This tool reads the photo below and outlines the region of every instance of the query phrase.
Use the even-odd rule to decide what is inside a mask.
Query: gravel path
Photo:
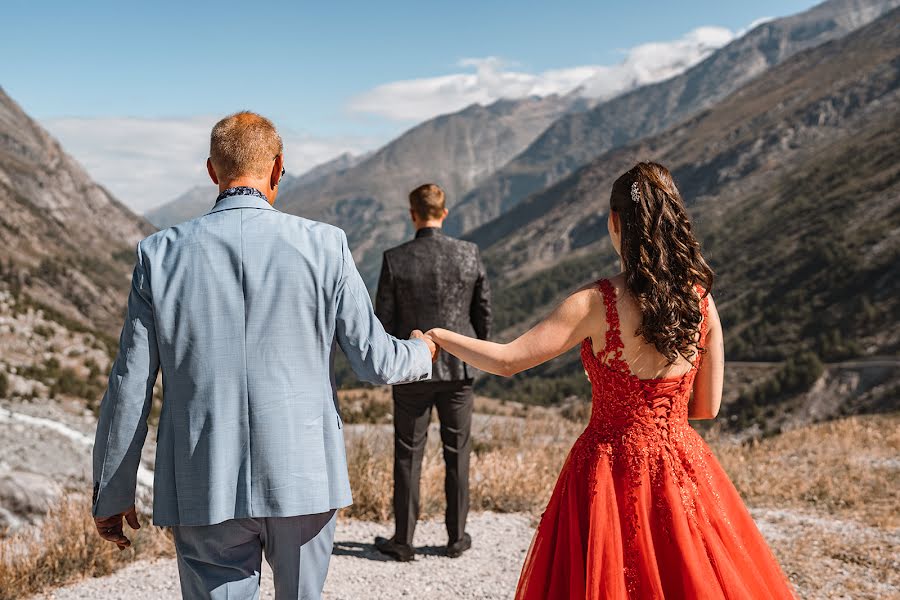
[[[520,569],[533,534],[530,515],[479,513],[470,516],[468,529],[473,538],[473,548],[457,560],[442,556],[447,534],[441,521],[421,522],[416,530],[417,560],[411,563],[396,563],[374,550],[373,541],[376,535],[388,536],[393,532],[390,525],[343,519],[338,524],[334,551],[324,596],[327,600],[383,600],[401,598],[438,600],[463,598],[476,599],[505,599],[513,596]],[[180,597],[176,563],[171,559],[137,562],[107,577],[85,580],[43,595],[34,596],[30,600],[102,600],[124,598],[131,600],[157,600]],[[261,599],[273,599],[271,572],[264,562]]]

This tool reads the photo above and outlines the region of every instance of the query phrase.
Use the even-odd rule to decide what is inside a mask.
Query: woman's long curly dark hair
[[[618,215],[621,225],[621,253],[625,275],[625,286],[639,304],[642,320],[634,335],[641,336],[673,364],[680,355],[693,362],[694,353],[705,351],[698,347],[701,312],[695,286],[699,283],[708,294],[713,284],[714,275],[701,253],[700,245],[694,235],[682,198],[668,169],[657,163],[641,162],[617,179],[611,189],[610,208]]]

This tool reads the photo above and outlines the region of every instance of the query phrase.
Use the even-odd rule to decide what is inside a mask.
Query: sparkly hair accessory
[[[631,194],[631,198],[634,203],[640,203],[641,195],[639,185],[637,181],[634,181],[631,186],[630,192]]]

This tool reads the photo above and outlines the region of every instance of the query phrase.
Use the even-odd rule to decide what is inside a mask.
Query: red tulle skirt
[[[556,599],[778,599],[795,597],[787,580],[737,492],[703,440],[686,424],[664,449],[647,445],[622,452],[623,446],[604,442],[602,433],[586,429],[570,453],[536,533],[517,587],[517,600]]]

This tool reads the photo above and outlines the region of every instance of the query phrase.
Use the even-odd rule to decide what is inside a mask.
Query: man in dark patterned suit
[[[423,184],[409,194],[410,214],[416,230],[415,239],[385,252],[376,298],[376,313],[388,333],[406,338],[411,331],[441,327],[483,339],[490,335],[491,313],[489,284],[477,245],[443,235],[441,226],[448,213],[441,188],[434,184]],[[419,482],[432,406],[437,409],[446,470],[445,488],[447,505],[446,522],[448,533],[447,555],[455,558],[471,547],[471,537],[465,531],[469,500],[468,478],[473,403],[471,367],[448,353],[441,353],[433,368],[433,378],[423,382],[393,387],[395,440],[394,487],[395,536],[391,539],[377,538],[376,545],[380,551],[400,561],[414,560],[412,542],[419,511]]]

